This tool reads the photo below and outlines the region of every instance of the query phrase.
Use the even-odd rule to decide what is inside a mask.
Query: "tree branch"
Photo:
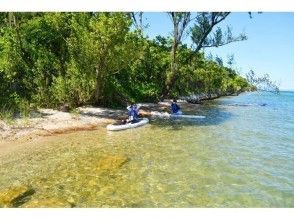
[[[231,43],[234,42],[242,41],[246,39],[247,38],[242,39],[244,38],[237,38],[239,39],[228,40],[230,41],[223,42],[219,44],[204,45],[203,44],[202,48],[217,47],[223,46]]]

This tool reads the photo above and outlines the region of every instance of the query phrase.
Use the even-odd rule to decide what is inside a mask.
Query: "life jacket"
[[[176,103],[172,103],[171,105],[172,113],[177,113],[180,109],[180,108]]]
[[[136,105],[132,105],[134,106],[129,106],[128,109],[128,116],[131,117],[132,121],[133,120],[138,118],[138,109]]]

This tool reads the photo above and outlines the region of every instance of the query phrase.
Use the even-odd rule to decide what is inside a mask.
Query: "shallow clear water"
[[[226,97],[197,106],[183,107],[183,112],[193,114],[206,115],[207,119],[181,120],[177,119],[172,121],[155,119],[151,119],[150,124],[136,129],[114,132],[110,132],[103,128],[93,131],[85,131],[48,137],[25,143],[10,152],[0,155],[0,190],[13,186],[30,185],[37,190],[32,199],[60,199],[74,201],[77,207],[294,207],[294,118],[294,93],[288,92],[283,92],[279,95],[274,95],[270,93],[246,93],[236,97]],[[114,157],[121,158],[128,158],[121,166],[106,168],[100,164]]]

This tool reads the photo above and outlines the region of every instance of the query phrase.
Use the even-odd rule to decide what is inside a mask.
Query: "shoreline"
[[[127,109],[114,109],[89,106],[77,107],[73,112],[67,112],[51,109],[39,109],[31,113],[29,117],[12,119],[12,122],[5,122],[4,120],[0,120],[0,144],[3,144],[19,140],[29,140],[37,137],[53,135],[86,130],[95,130],[102,127],[106,127],[107,125],[115,122],[115,121],[127,118]],[[154,103],[142,103],[142,106],[139,112],[142,117],[151,117],[151,111],[155,111],[164,112],[169,111],[169,101]]]
[[[71,112],[65,112],[60,110],[39,108],[37,111],[31,112],[29,117],[13,119],[12,123],[8,123],[3,120],[0,120],[0,144],[4,144],[18,140],[29,140],[37,137],[48,136],[78,131],[89,130],[95,130],[99,128],[104,128],[109,124],[113,123],[118,120],[122,120],[127,118],[127,109],[115,109],[100,107],[86,106],[76,108]],[[203,102],[227,96],[235,96],[240,94],[229,94],[223,95],[202,93],[202,94],[185,97],[179,97],[178,102],[182,106],[195,106],[199,105]],[[152,111],[163,113],[164,112],[170,112],[170,106],[171,100],[166,99],[161,102],[155,103],[140,103],[141,105],[139,112],[142,117],[149,117],[152,115]]]
[[[95,130],[99,128],[104,128],[109,124],[113,123],[118,120],[122,120],[127,118],[127,109],[115,109],[100,107],[86,106],[76,108],[71,112],[67,112],[59,110],[41,108],[36,111],[31,112],[29,117],[21,118],[13,118],[12,123],[8,123],[3,120],[0,120],[0,145],[18,140],[29,140],[37,137],[48,136],[78,131],[89,130]],[[210,94],[202,93],[202,94],[179,98],[178,103],[185,108],[185,106],[196,106],[206,101],[216,99],[227,96],[235,96],[240,94],[226,94],[228,95]],[[152,115],[152,111],[163,113],[164,112],[170,112],[170,104],[171,100],[166,99],[161,102],[155,103],[140,103],[141,107],[139,111],[141,117],[149,117]]]
[[[83,107],[80,111],[77,109],[77,113],[64,112],[56,110],[50,109],[40,109],[34,112],[32,112],[30,116],[25,118],[19,118],[13,119],[12,123],[8,123],[0,119],[0,143],[4,143],[21,139],[31,139],[40,136],[47,136],[64,133],[82,130],[93,130],[100,126],[110,123],[112,123],[113,119],[100,116],[98,115],[107,111],[109,109]]]

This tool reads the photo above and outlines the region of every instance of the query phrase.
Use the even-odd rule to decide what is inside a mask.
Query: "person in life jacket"
[[[142,106],[139,104],[131,103],[131,105],[127,107],[128,113],[129,118],[128,118],[127,122],[135,123],[139,121],[139,108]]]
[[[171,106],[171,110],[172,114],[182,114],[182,110],[181,112],[179,105],[178,107],[176,99],[173,99]]]

